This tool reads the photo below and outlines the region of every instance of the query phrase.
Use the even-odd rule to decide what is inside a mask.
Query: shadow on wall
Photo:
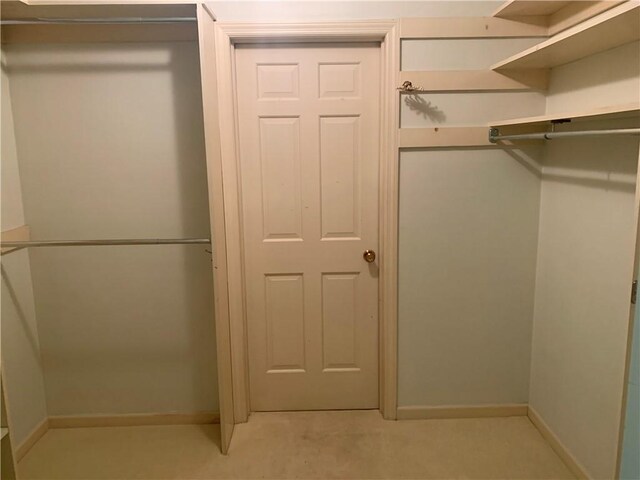
[[[633,193],[636,188],[636,162],[634,154],[638,149],[638,139],[631,136],[617,136],[607,138],[597,137],[573,139],[568,138],[543,141],[543,146],[545,150],[544,161],[539,163],[528,157],[521,155],[518,145],[497,143],[495,148],[500,148],[511,157],[537,176],[543,179],[557,182],[570,183],[579,186]],[[638,128],[638,121],[632,118],[618,120],[583,122],[558,126],[555,131],[559,131]]]
[[[503,151],[527,169],[531,173],[540,178],[543,174],[542,165],[529,156],[520,154],[521,150],[516,147],[503,148]]]
[[[639,139],[634,136],[615,136],[611,137],[602,137],[568,138],[545,141],[545,163],[542,177],[546,180],[590,188],[629,193],[633,194],[636,189],[636,180]],[[638,120],[630,117],[616,120],[580,122],[559,126],[556,131],[638,128]]]
[[[2,319],[8,319],[9,315],[5,313],[5,308],[13,308],[16,314],[20,326],[20,330],[23,331],[32,354],[34,358],[40,358],[40,351],[38,339],[35,336],[19,297],[13,284],[9,274],[3,262],[0,266],[3,287],[2,291],[7,293],[9,297],[2,295],[3,312]],[[11,339],[6,335],[2,335],[2,342],[11,341]]]
[[[419,115],[436,123],[444,123],[446,120],[446,114],[430,102],[425,100],[420,94],[405,94],[404,102],[409,108],[411,110],[415,112]]]

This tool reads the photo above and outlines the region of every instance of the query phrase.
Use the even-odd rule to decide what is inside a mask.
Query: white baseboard
[[[402,406],[397,409],[397,420],[423,419],[443,419],[466,418],[500,417],[519,416],[526,416],[528,411],[527,404],[493,404],[489,405],[471,405],[449,406]]]
[[[49,420],[46,418],[40,422],[15,449],[14,451],[15,463],[19,462],[28,452],[46,433],[50,427]]]
[[[591,479],[585,469],[574,457],[534,409],[524,404],[498,404],[496,405],[447,406],[402,406],[397,409],[397,420],[424,419],[441,419],[527,416],[556,453],[578,479]],[[27,437],[15,450],[16,462],[20,461],[35,444],[51,428],[111,427],[116,426],[173,425],[212,424],[220,422],[219,413],[209,412],[191,414],[176,413],[158,414],[87,415],[63,416],[52,416],[38,424]]]
[[[528,416],[531,421],[555,452],[562,460],[576,477],[581,480],[589,480],[590,478],[586,470],[574,456],[570,452],[535,410],[529,406],[528,409]]]
[[[210,424],[219,423],[220,418],[218,413],[210,412],[202,412],[193,414],[179,413],[147,414],[96,415],[87,415],[53,416],[49,416],[49,428],[72,428],[95,427],[132,426],[165,425],[181,425]]]

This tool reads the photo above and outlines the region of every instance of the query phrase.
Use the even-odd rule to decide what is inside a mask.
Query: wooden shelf
[[[432,127],[430,128],[402,128],[398,130],[398,140],[400,148],[425,148],[448,147],[492,146],[489,141],[486,127]]]
[[[618,5],[628,0],[609,0],[575,1],[535,0],[511,0],[504,3],[492,16],[499,18],[526,21],[534,17],[544,19],[548,27],[548,36],[554,35]]]
[[[0,40],[2,44],[21,43],[76,43],[177,41],[198,41],[197,22],[181,22],[179,23],[134,23],[122,24],[116,23],[84,24],[80,23],[58,24],[8,24],[2,26]],[[2,2],[0,17],[3,21],[27,20],[40,18],[86,20],[98,18],[119,18],[123,17],[148,18],[196,17],[196,1],[186,3],[181,0],[176,0],[175,4],[163,3],[159,0],[154,4],[126,3],[73,5],[73,1],[59,1],[51,0],[46,4],[26,4],[15,0]]]
[[[635,41],[640,40],[640,3],[630,1],[609,10],[598,16],[583,22],[539,44],[494,65],[492,70],[530,69],[535,68],[550,68],[567,63]]]
[[[69,18],[74,19],[97,18],[124,17],[186,17],[195,16],[195,5],[186,3],[180,4],[163,4],[159,1],[155,4],[140,4],[120,2],[123,4],[95,4],[73,5],[74,2],[66,2],[66,4],[42,4],[28,5],[18,1],[2,1],[1,20],[13,20],[31,18]]]
[[[524,126],[536,126],[549,124],[555,121],[567,119],[577,121],[620,118],[631,117],[640,117],[640,104],[627,104],[607,107],[585,112],[565,112],[541,116],[514,119],[491,123],[489,127]]]
[[[546,16],[554,14],[562,8],[568,5],[571,1],[554,1],[550,0],[546,1],[534,0],[511,0],[506,2],[494,12],[492,16],[501,18],[505,18],[521,16]]]
[[[532,89],[545,91],[548,87],[548,70],[537,70],[522,72],[518,77],[518,71],[508,76],[490,70],[461,70],[457,71],[400,71],[400,84],[409,81],[416,87],[420,87],[422,92],[451,91],[497,91],[514,90],[518,91]]]

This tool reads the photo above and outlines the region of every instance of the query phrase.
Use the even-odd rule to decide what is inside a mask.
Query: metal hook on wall
[[[421,87],[414,87],[411,81],[406,81],[399,87],[397,87],[397,90],[407,93],[414,92],[422,91],[424,89]]]

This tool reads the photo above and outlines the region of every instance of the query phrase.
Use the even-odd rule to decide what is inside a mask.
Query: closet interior
[[[196,4],[27,6],[21,2],[2,2],[2,372],[14,458],[19,459],[47,429],[77,425],[116,425],[172,423],[213,423],[218,417],[212,266]],[[25,242],[4,248],[7,242]]]
[[[439,16],[407,16],[408,7],[389,7],[395,42],[396,117],[398,124],[382,132],[395,147],[397,198],[397,309],[396,408],[386,417],[403,421],[490,417],[527,417],[575,478],[638,478],[640,474],[640,349],[635,306],[638,273],[640,196],[640,2],[636,1],[481,1],[463,18],[454,2],[439,2]],[[221,139],[238,118],[218,118],[219,85],[229,80],[220,71],[219,24],[251,29],[251,24],[213,18],[217,3],[131,4],[1,1],[2,24],[2,478],[20,478],[20,462],[36,456],[38,443],[51,430],[68,428],[222,423],[211,450],[227,450],[235,424],[242,423],[232,369],[233,299],[227,289],[227,249],[233,205],[228,188],[229,165]],[[361,22],[361,6],[340,9],[344,22]],[[313,20],[294,7],[300,30]],[[250,49],[257,41],[247,40],[259,26],[236,43]],[[251,8],[220,2],[223,12]]]
[[[552,444],[564,446],[560,450],[578,478],[633,478],[638,475],[637,367],[632,359],[629,375],[626,359],[631,350],[630,300],[635,301],[635,276],[638,206],[637,184],[640,83],[639,5],[634,2],[512,2],[506,2],[492,17],[525,21],[530,29],[543,14],[551,36],[546,39],[473,39],[484,46],[476,57],[464,53],[469,40],[443,40],[440,49],[414,40],[429,36],[428,22],[401,20],[401,37],[407,36],[402,60],[417,51],[431,56],[413,57],[403,64],[401,79],[415,88],[404,95],[401,120],[400,140],[401,152],[399,300],[399,418],[421,418],[426,410],[419,405],[526,404],[529,417]],[[403,372],[427,372],[425,383],[403,382]],[[626,430],[620,423],[625,394],[628,408]],[[623,429],[627,444],[620,447]],[[485,70],[462,73],[462,68]],[[476,127],[485,121],[489,130]],[[478,56],[487,62],[478,66]]]

